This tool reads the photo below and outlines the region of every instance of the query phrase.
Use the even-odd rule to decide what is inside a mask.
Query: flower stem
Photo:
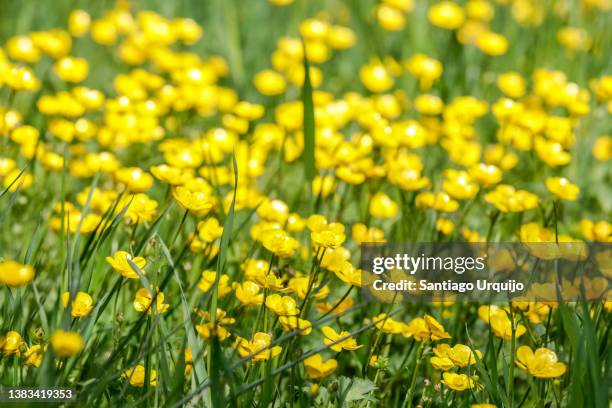
[[[417,350],[416,359],[416,365],[412,376],[411,383],[409,390],[406,396],[402,405],[403,408],[411,408],[415,389],[416,387],[416,381],[418,374],[421,365],[423,352],[425,347],[425,341],[422,341]]]

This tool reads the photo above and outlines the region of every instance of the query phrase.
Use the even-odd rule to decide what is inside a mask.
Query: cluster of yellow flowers
[[[382,307],[369,308],[359,318],[343,319],[344,315],[363,307],[357,289],[365,285],[356,254],[361,244],[399,240],[469,241],[519,240],[542,261],[581,256],[564,242],[612,243],[608,186],[592,187],[589,171],[599,183],[609,182],[612,136],[603,133],[612,113],[612,75],[598,73],[586,82],[577,73],[542,67],[508,69],[504,55],[517,55],[514,30],[501,31],[496,13],[509,13],[515,23],[535,29],[544,23],[549,11],[537,0],[434,1],[376,0],[370,15],[376,22],[372,32],[389,36],[408,31],[415,12],[447,44],[449,54],[460,48],[465,56],[446,57],[445,50],[411,49],[409,54],[380,50],[356,62],[357,47],[367,39],[347,22],[350,20],[327,12],[299,21],[293,35],[285,34],[273,44],[269,67],[252,73],[247,89],[236,89],[232,68],[222,56],[197,52],[189,47],[208,39],[201,25],[189,18],[169,18],[152,11],[134,11],[129,1],[119,0],[114,8],[95,19],[85,10],[71,10],[65,28],[19,34],[8,39],[0,51],[0,90],[10,95],[0,110],[0,184],[10,203],[0,210],[0,219],[8,225],[0,234],[0,290],[44,310],[38,292],[43,287],[65,316],[39,325],[52,328],[35,336],[25,330],[2,326],[0,368],[5,364],[4,356],[36,368],[50,360],[58,369],[68,365],[66,360],[108,345],[92,340],[100,320],[108,323],[101,331],[125,329],[124,319],[145,319],[154,330],[163,321],[162,350],[180,343],[168,332],[167,321],[200,336],[179,348],[185,376],[191,377],[195,364],[209,358],[217,341],[225,351],[253,364],[299,360],[315,396],[322,381],[347,367],[376,371],[376,381],[388,370],[394,340],[416,343],[416,366],[408,397],[411,398],[422,359],[437,382],[452,390],[480,392],[485,386],[475,367],[483,364],[481,351],[464,334],[463,327],[493,333],[501,347],[510,344],[510,365],[540,379],[561,377],[569,369],[559,360],[554,345],[531,328],[558,318],[552,316],[560,304],[517,300],[508,306],[480,305],[468,321],[457,314],[453,301],[416,309],[407,307],[397,316]],[[116,376],[135,387],[153,387],[171,380],[160,374],[160,359],[144,360],[140,351],[128,354]],[[587,28],[563,24],[552,34],[567,56],[600,55],[601,40]],[[531,290],[550,295],[583,291],[593,298],[608,298],[608,279],[564,280],[562,287],[535,284]],[[97,62],[78,55],[77,41],[104,48],[117,58],[115,70],[104,86],[93,86],[101,72]],[[350,57],[352,81],[337,81],[336,60]],[[585,13],[610,11],[609,0],[580,0]],[[25,250],[12,241],[41,217]],[[455,89],[447,83],[465,79],[483,82],[468,94],[471,84]],[[32,101],[28,115],[13,100],[23,95]],[[571,11],[560,1],[551,13],[564,19]],[[354,328],[374,328],[370,343]],[[294,7],[293,0],[268,0],[273,6]],[[316,175],[304,177],[302,165],[314,165]],[[560,243],[553,251],[531,243]],[[471,59],[464,75],[454,67]],[[605,302],[602,314],[612,311],[612,302]],[[20,322],[0,316],[0,324]],[[559,349],[559,359],[565,360],[567,349]],[[310,148],[315,162],[305,163]],[[307,113],[311,97],[314,120]],[[351,356],[366,353],[357,364]],[[103,310],[113,303],[113,316]],[[17,221],[4,221],[5,212]]]

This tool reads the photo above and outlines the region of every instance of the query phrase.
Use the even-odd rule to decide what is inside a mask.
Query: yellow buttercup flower
[[[20,287],[32,281],[35,275],[35,271],[32,266],[24,264],[11,260],[6,260],[4,261],[0,261],[0,283],[14,288]]]
[[[522,212],[537,207],[538,203],[538,196],[525,190],[517,190],[512,186],[504,184],[500,184],[492,191],[485,195],[485,201],[495,206],[500,212]]]
[[[356,42],[356,36],[354,32],[348,27],[338,25],[334,25],[329,28],[327,35],[327,42],[330,47],[337,50],[344,50],[350,48],[354,46]]]
[[[256,332],[252,340],[248,340],[240,337],[237,337],[233,347],[236,348],[241,357],[245,357],[250,356],[252,362],[255,363],[273,358],[280,354],[283,349],[279,346],[270,346],[272,339],[271,335],[267,334],[268,333]]]
[[[203,338],[208,339],[213,335],[216,335],[220,341],[223,341],[230,336],[230,332],[223,326],[234,324],[236,319],[227,316],[227,312],[218,308],[216,312],[216,324],[211,323],[213,321],[195,326],[196,330]],[[207,320],[211,320],[210,312],[204,311],[198,311],[198,315]]]
[[[206,292],[210,290],[214,284],[217,275],[217,271],[208,270],[204,270],[202,274],[201,278],[198,284],[198,287],[201,291]],[[232,289],[229,283],[229,276],[224,274],[220,276],[217,288],[217,291],[219,298],[222,297],[231,292]]]
[[[384,333],[391,334],[395,334],[402,333],[405,328],[405,324],[401,322],[397,321],[383,313],[372,318],[373,322],[376,322],[375,327],[380,330]]]
[[[478,37],[476,41],[478,48],[485,53],[492,56],[498,56],[502,55],[506,53],[508,49],[508,40],[502,35],[496,33],[490,32],[485,32]]]
[[[301,319],[296,316],[279,316],[279,322],[282,326],[285,331],[292,331],[299,330],[299,335],[306,336],[310,334],[312,330],[312,324],[309,320]]]
[[[405,326],[402,334],[406,337],[413,337],[419,341],[434,341],[451,338],[451,336],[446,332],[441,324],[430,315],[425,315],[425,318],[416,318],[411,321]]]
[[[406,67],[412,75],[419,79],[421,89],[426,90],[432,87],[433,82],[441,77],[443,71],[443,67],[441,62],[431,57],[424,54],[417,53],[405,62]]]
[[[15,192],[19,190],[24,191],[22,190],[26,189],[31,186],[34,180],[34,176],[30,172],[26,171],[22,171],[18,169],[13,169],[6,174],[3,181],[3,187],[6,188],[11,192]]]
[[[33,63],[38,61],[41,57],[41,50],[37,47],[29,36],[16,36],[9,39],[6,44],[6,49],[9,56],[15,60]]]
[[[132,224],[140,224],[150,222],[155,218],[157,212],[158,202],[148,197],[146,194],[139,193],[131,196],[126,196],[124,200],[128,202],[124,205],[128,206],[125,217],[128,222]]]
[[[329,345],[333,343],[330,347],[332,350],[338,352],[344,350],[352,351],[362,347],[362,345],[358,345],[357,341],[346,331],[337,332],[329,326],[322,327],[322,332],[324,336],[323,344]]]
[[[478,185],[471,180],[471,176],[465,171],[451,169],[447,169],[443,173],[444,180],[441,187],[452,197],[459,200],[473,198],[479,190]]]
[[[71,313],[72,317],[83,317],[89,315],[93,309],[94,305],[93,298],[87,292],[78,291],[72,300],[71,307]],[[70,297],[70,292],[67,291],[62,294],[62,302],[67,308]]]
[[[444,107],[444,103],[441,98],[437,96],[428,94],[421,94],[415,98],[414,105],[415,103],[415,109],[419,112],[426,115],[438,115],[442,112]]]
[[[83,234],[91,233],[97,229],[102,219],[98,214],[90,213],[85,215],[79,211],[74,209],[66,208],[65,216],[63,222],[64,231],[69,231],[73,234],[77,233],[77,231]],[[52,217],[50,224],[55,231],[60,231],[62,224],[62,220],[58,217]]]
[[[468,377],[466,374],[459,374],[448,372],[443,373],[443,378],[441,382],[450,388],[456,391],[464,391],[468,389],[476,388],[476,384],[473,378]]]
[[[564,27],[557,31],[556,37],[559,43],[565,47],[570,50],[579,51],[587,51],[590,47],[592,43],[592,40],[589,34],[585,29],[576,27]]]
[[[587,239],[598,242],[612,242],[612,225],[610,222],[603,220],[595,222],[588,220],[582,220],[580,223],[580,228],[581,232]]]
[[[56,356],[60,358],[68,358],[80,352],[84,348],[85,344],[81,336],[78,332],[70,331],[56,330],[52,335],[50,341],[53,350]]]
[[[546,188],[554,195],[559,199],[564,200],[571,201],[575,201],[580,191],[579,187],[571,183],[567,178],[561,177],[550,177],[545,180]]]
[[[332,270],[336,276],[344,282],[354,286],[361,287],[362,285],[362,270],[356,268],[349,262],[343,262],[341,266],[338,269]]]
[[[296,300],[289,296],[282,296],[278,294],[271,294],[266,297],[265,303],[266,307],[273,311],[276,314],[280,316],[295,316],[299,314],[299,309]]]
[[[43,346],[36,344],[38,345],[33,345],[27,348],[23,355],[24,359],[24,365],[38,367],[41,365],[43,356],[45,349]]]
[[[169,304],[164,304],[165,297],[162,292],[157,291],[156,295],[151,294],[147,288],[141,288],[136,292],[133,304],[134,309],[138,312],[142,312],[146,311],[150,316],[153,312],[161,314],[165,313],[169,309]],[[155,305],[152,304],[153,296],[157,297]]]
[[[437,211],[444,212],[452,212],[456,211],[459,207],[459,203],[453,199],[452,199],[450,195],[445,192],[440,192],[436,193],[430,192],[422,192],[417,195],[415,202],[418,207],[427,208],[431,208]],[[469,187],[473,191],[474,187]]]
[[[450,30],[459,28],[465,19],[465,14],[462,8],[452,1],[442,1],[431,6],[428,11],[428,18],[431,23],[432,24],[438,27]]]
[[[129,380],[131,386],[140,388],[144,387],[146,376],[146,370],[144,366],[139,364],[136,367],[128,369],[123,372],[121,376]],[[149,379],[149,386],[155,387],[157,384],[156,370],[150,368]]]
[[[502,178],[502,173],[500,169],[496,166],[491,164],[479,163],[469,168],[468,172],[472,179],[476,182],[482,186],[487,187],[491,186],[500,182]]]
[[[372,92],[384,92],[390,89],[394,85],[394,80],[391,74],[382,62],[378,61],[371,61],[371,62],[361,67],[359,73],[360,80],[367,89]]]
[[[328,196],[336,190],[336,182],[334,176],[324,176],[322,177],[318,176],[313,179],[312,186],[312,190],[314,195],[320,196],[324,198]]]
[[[235,291],[236,297],[244,306],[257,306],[262,304],[264,297],[263,293],[260,293],[260,285],[250,281],[246,281],[241,284],[235,282],[233,286]]]
[[[109,256],[105,258],[108,263],[112,266],[114,270],[118,272],[123,276],[130,279],[138,279],[139,277],[138,273],[134,270],[128,261],[129,259],[141,272],[146,264],[146,260],[142,257],[134,257],[125,251],[118,251],[113,254],[112,258]]]
[[[10,173],[16,166],[16,163],[14,159],[4,157],[0,157],[0,177],[3,177]]]
[[[318,380],[322,379],[328,376],[333,373],[336,369],[338,365],[337,361],[334,359],[329,359],[325,362],[320,354],[316,354],[307,358],[303,362],[308,378]]]
[[[18,332],[14,331],[8,331],[7,333],[0,337],[0,351],[3,355],[7,356],[16,355],[20,355],[20,348],[25,344],[21,336]]]
[[[182,186],[178,186],[173,190],[172,195],[179,205],[185,209],[197,213],[203,213],[209,211],[213,205],[213,201],[207,193],[200,191],[192,191]]]
[[[497,79],[497,85],[501,91],[509,97],[516,99],[521,97],[525,95],[526,89],[526,83],[524,78],[517,72],[507,72],[500,75]]]
[[[490,316],[489,323],[494,334],[504,340],[512,340],[512,323],[506,312],[502,310],[498,311]],[[521,324],[516,324],[515,331],[515,338],[518,338],[525,334],[526,330],[525,326]]]
[[[153,177],[138,167],[130,167],[117,170],[114,175],[117,181],[125,186],[129,190],[136,193],[146,192],[153,184]]]
[[[375,227],[368,227],[364,224],[358,223],[354,224],[351,230],[352,238],[359,244],[366,242],[385,242],[384,232],[382,229]]]
[[[75,37],[80,37],[87,33],[91,24],[91,18],[89,14],[85,11],[80,9],[75,9],[70,12],[68,20],[68,29],[71,35]]]
[[[388,219],[396,217],[399,211],[398,204],[394,201],[386,194],[382,192],[378,192],[371,197],[369,205],[369,211],[371,215],[375,217]]]
[[[152,166],[150,170],[154,177],[161,181],[169,184],[174,186],[177,185],[182,185],[193,177],[193,173],[184,169],[167,165],[166,164],[162,164],[158,166]]]
[[[223,228],[217,219],[213,217],[209,217],[204,221],[199,221],[197,228],[198,233],[198,237],[201,241],[209,243],[221,237],[223,232]]]
[[[466,13],[469,18],[482,21],[489,21],[493,18],[494,14],[494,9],[493,5],[489,2],[485,0],[469,0],[466,5]]]
[[[376,7],[375,12],[376,18],[381,27],[388,31],[401,31],[404,27],[406,23],[406,18],[402,11],[394,7],[385,4],[381,4]]]
[[[448,349],[447,354],[448,358],[458,367],[464,367],[470,365],[476,364],[477,358],[481,360],[482,354],[479,350],[474,351],[469,347],[462,344],[458,344]]]
[[[435,369],[443,371],[447,371],[453,368],[454,366],[453,362],[447,357],[443,357],[435,356],[430,358],[430,363]]]
[[[566,364],[557,361],[557,356],[553,351],[546,348],[539,348],[534,351],[528,346],[521,346],[516,351],[516,365],[521,369],[538,378],[554,378],[562,376],[566,370]]]
[[[436,230],[440,232],[445,235],[451,235],[454,230],[455,226],[454,222],[450,219],[446,218],[438,218],[436,221]]]
[[[312,231],[311,236],[312,241],[315,246],[326,248],[336,248],[342,245],[346,238],[344,231],[344,226],[339,223],[329,223],[316,230]]]
[[[608,161],[612,156],[612,137],[604,135],[597,138],[593,144],[592,153],[595,158],[600,161]]]
[[[89,71],[89,64],[84,58],[70,57],[64,57],[56,62],[53,67],[55,72],[59,78],[67,82],[76,83],[80,82],[87,78]]]
[[[428,331],[429,329],[430,335],[432,340],[436,340],[447,339],[451,337],[445,330],[443,326],[436,319],[431,316],[426,314],[424,318]]]
[[[299,275],[290,279],[287,284],[287,288],[297,295],[301,299],[305,299],[310,285],[310,277],[299,274]],[[316,300],[320,301],[329,296],[330,290],[328,285],[324,285],[318,289],[320,290],[314,292],[311,287],[311,291],[309,295],[314,296]]]
[[[263,95],[268,96],[272,96],[279,95],[285,92],[286,88],[286,82],[283,76],[277,72],[272,70],[265,70],[256,74],[254,78],[254,84],[257,90]]]
[[[287,258],[291,257],[299,245],[298,241],[296,240],[283,230],[277,229],[269,229],[264,231],[263,231],[261,239],[263,246],[270,251],[281,258]]]

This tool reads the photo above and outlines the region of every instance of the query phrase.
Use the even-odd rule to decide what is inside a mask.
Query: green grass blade
[[[305,51],[303,63],[304,69],[304,82],[301,95],[303,107],[303,130],[304,144],[303,161],[306,180],[311,183],[315,175],[315,122],[313,96],[313,90],[310,75],[310,67]],[[310,183],[308,186],[310,190]]]

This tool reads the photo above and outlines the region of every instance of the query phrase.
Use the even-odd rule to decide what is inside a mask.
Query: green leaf
[[[374,402],[375,400],[369,394],[373,391],[377,389],[376,385],[371,381],[367,379],[355,378],[352,383],[350,388],[347,393],[345,399],[345,403],[349,403],[354,401],[358,401],[366,399],[370,400]]]

